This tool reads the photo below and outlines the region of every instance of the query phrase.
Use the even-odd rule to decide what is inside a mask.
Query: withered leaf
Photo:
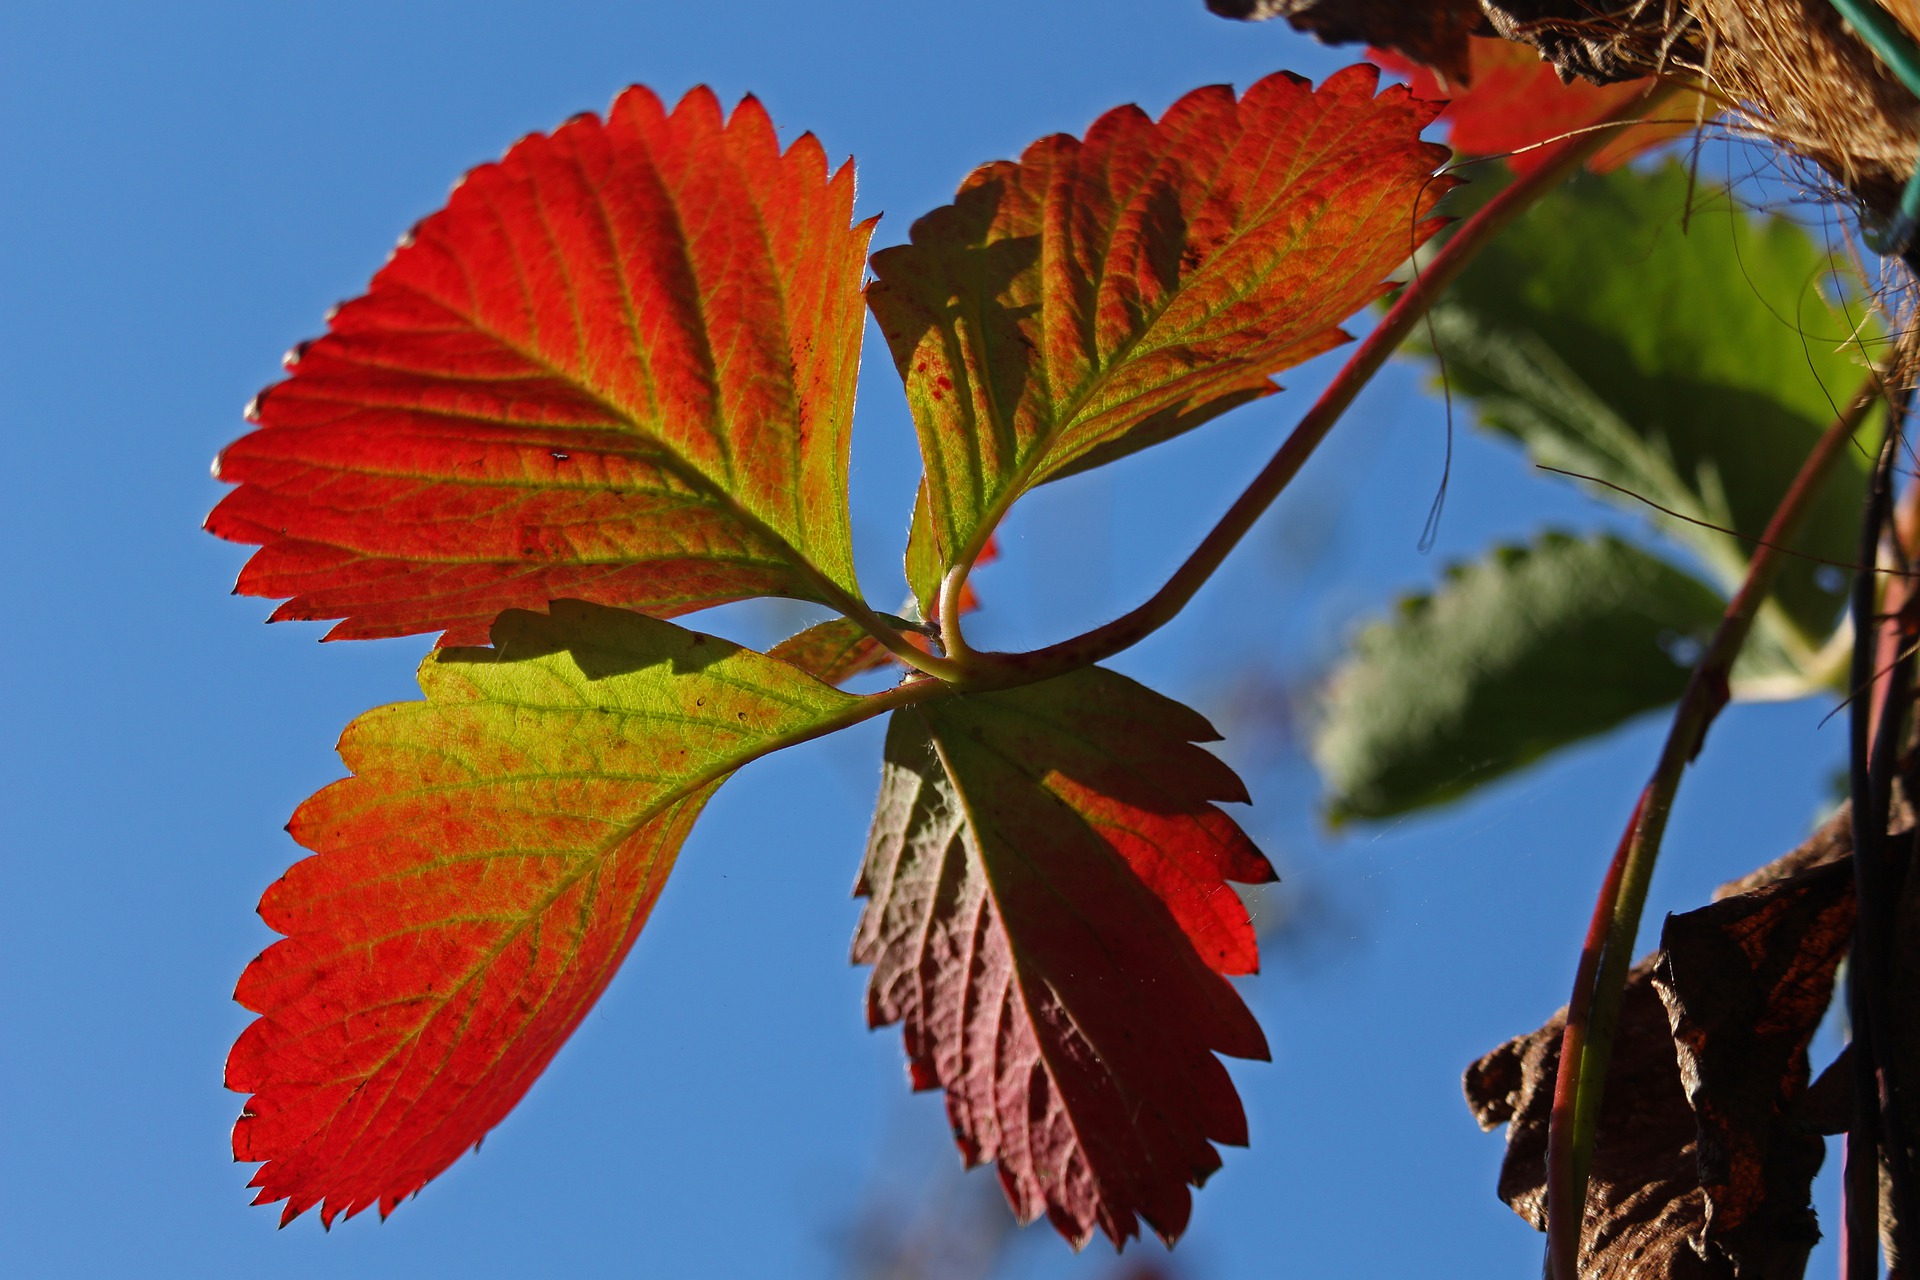
[[[1640,962],[1630,976],[1606,1083],[1583,1228],[1580,1274],[1590,1280],[1679,1280],[1801,1276],[1818,1231],[1809,1201],[1825,1146],[1798,1107],[1808,1088],[1807,1048],[1831,997],[1834,972],[1851,932],[1852,902],[1844,812],[1803,845],[1742,881],[1709,906],[1668,919],[1661,951]],[[1484,1129],[1508,1122],[1508,1150],[1497,1189],[1505,1202],[1543,1231],[1546,1138],[1565,1010],[1539,1030],[1504,1044],[1469,1068],[1464,1081],[1469,1104]]]
[[[1584,1280],[1717,1280],[1735,1273],[1711,1268],[1689,1243],[1704,1223],[1705,1205],[1697,1173],[1694,1117],[1680,1080],[1664,1009],[1651,983],[1652,963],[1643,961],[1630,976],[1608,1075],[1583,1227],[1579,1271]],[[1564,1009],[1537,1031],[1508,1042],[1468,1068],[1464,1082],[1468,1101],[1483,1129],[1508,1121],[1508,1148],[1497,1187],[1501,1198],[1538,1230],[1545,1231],[1545,1158],[1548,1123],[1565,1019]]]
[[[1850,858],[1852,849],[1851,822],[1851,807],[1843,803],[1835,813],[1802,843],[1773,861],[1719,887],[1713,896],[1715,902],[1750,892],[1829,863],[1842,862]]]
[[[1568,79],[1578,76],[1599,85],[1638,78],[1661,68],[1672,54],[1694,51],[1689,41],[1690,27],[1684,20],[1668,26],[1670,7],[1637,0],[1488,0],[1480,6],[1494,32],[1508,39],[1532,45]],[[1422,9],[1436,2],[1427,0]]]
[[[1851,941],[1854,912],[1850,862],[1834,862],[1668,919],[1652,980],[1667,1010],[1680,1073],[1697,1120],[1699,1181],[1705,1198],[1705,1221],[1694,1246],[1723,1252],[1735,1259],[1764,1259],[1760,1274],[1799,1275],[1808,1250],[1820,1237],[1808,1196],[1825,1151],[1821,1136],[1789,1122],[1788,1113],[1809,1086],[1808,1045],[1831,1001],[1836,967]]]
[[[1427,0],[1423,3],[1400,0],[1207,0],[1208,9],[1221,16],[1243,20],[1260,20],[1284,16],[1292,26],[1330,44],[1357,42],[1392,49],[1443,72],[1451,80],[1464,84],[1468,75],[1467,35],[1487,30],[1477,0]]]
[[[1248,21],[1284,16],[1292,26],[1331,44],[1361,42],[1402,53],[1441,72],[1450,81],[1463,85],[1470,80],[1466,39],[1470,35],[1495,35],[1537,48],[1568,80],[1577,75],[1599,85],[1638,78],[1660,68],[1664,60],[1677,53],[1695,53],[1692,27],[1685,21],[1669,24],[1667,6],[1637,0],[1218,0],[1206,0],[1211,12]]]

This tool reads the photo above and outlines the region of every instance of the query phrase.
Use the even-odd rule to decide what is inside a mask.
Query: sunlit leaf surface
[[[1844,287],[1835,258],[1799,224],[1730,207],[1726,193],[1691,187],[1685,168],[1675,161],[1652,171],[1577,177],[1493,241],[1436,307],[1432,317],[1451,391],[1473,405],[1481,422],[1524,445],[1535,461],[1620,486],[1594,492],[1655,523],[1699,556],[1720,588],[1730,593],[1744,577],[1751,547],[1816,440],[1861,384],[1867,362],[1880,348],[1880,328]],[[1793,545],[1776,589],[1783,608],[1762,612],[1759,639],[1791,660],[1825,638],[1839,611],[1847,574],[1807,556],[1851,564],[1870,447],[1849,449]],[[1665,516],[1636,498],[1668,508]]]
[[[835,725],[858,702],[788,665],[661,621],[586,603],[559,601],[549,614],[509,612],[494,627],[494,649],[439,649],[419,669],[424,699],[363,714],[343,735],[339,751],[352,774],[303,803],[288,829],[312,853],[266,892],[259,910],[283,938],[248,966],[235,997],[260,1016],[235,1043],[226,1068],[229,1088],[252,1095],[232,1137],[236,1159],[257,1162],[258,1204],[285,1200],[284,1221],[318,1204],[324,1222],[377,1205],[383,1215],[481,1140],[517,1102],[591,1008],[638,935],[695,817],[720,783],[747,760]]]
[[[696,88],[669,115],[647,89],[631,88],[602,119],[585,114],[468,173],[443,209],[419,224],[362,296],[338,308],[325,335],[294,354],[290,378],[264,392],[251,412],[259,427],[222,453],[217,474],[237,486],[207,521],[219,536],[261,546],[240,577],[240,593],[287,599],[275,618],[340,619],[331,636],[359,638],[445,630],[447,643],[481,643],[499,611],[571,596],[666,616],[762,593],[823,600],[853,588],[845,475],[862,318],[859,284],[870,224],[851,225],[852,167],[830,174],[820,144],[805,134],[783,153],[764,110],[750,97],[726,120],[711,92]]]
[[[1216,803],[1247,798],[1230,769],[1195,743],[1217,737],[1199,715],[1124,678],[1097,668],[1026,689],[954,699],[894,713],[880,799],[859,891],[870,898],[854,943],[854,959],[875,966],[867,1008],[874,1025],[901,1022],[915,1087],[944,1089],[954,1135],[968,1163],[996,1161],[1011,1204],[1024,1221],[1044,1214],[1077,1246],[1099,1228],[1117,1244],[1137,1233],[1136,1215],[1169,1241],[1187,1225],[1192,1185],[1221,1165],[1212,1143],[1245,1143],[1245,1115],[1217,1054],[1265,1058],[1264,1035],[1223,975],[1253,972],[1258,954],[1247,912],[1228,881],[1270,881],[1273,869]]]
[[[986,164],[965,181],[955,202],[915,222],[910,243],[875,254],[869,301],[904,381],[920,435],[927,477],[909,567],[923,602],[947,567],[970,562],[1009,504],[1034,485],[1143,449],[1275,389],[1270,376],[1345,340],[1338,324],[1388,289],[1386,278],[1438,225],[1425,216],[1450,183],[1432,176],[1445,151],[1417,137],[1436,109],[1396,87],[1376,95],[1376,71],[1359,65],[1334,74],[1318,89],[1285,72],[1258,81],[1239,99],[1221,86],[1186,94],[1156,122],[1133,106],[1106,113],[1081,139],[1059,134],[1034,142],[1018,160]]]

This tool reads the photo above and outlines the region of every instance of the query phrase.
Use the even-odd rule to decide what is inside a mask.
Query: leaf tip
[[[717,130],[721,128],[726,117],[718,96],[710,86],[701,83],[689,89],[674,107],[672,114],[676,121],[696,121],[698,127]],[[764,110],[759,115],[765,120]]]
[[[1320,86],[1320,92],[1363,93],[1370,97],[1379,95],[1380,68],[1369,62],[1361,61],[1336,70],[1327,76]]]
[[[606,121],[609,128],[631,125],[637,116],[640,120],[656,122],[666,118],[664,105],[656,94],[644,85],[632,84],[616,95],[607,109]]]

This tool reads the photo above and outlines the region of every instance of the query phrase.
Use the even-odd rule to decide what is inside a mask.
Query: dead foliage
[[[1835,971],[1852,937],[1853,901],[1845,812],[1799,848],[1724,890],[1711,905],[1667,919],[1660,950],[1632,970],[1603,1097],[1583,1232],[1580,1275],[1598,1280],[1798,1278],[1819,1232],[1810,1201],[1811,1184],[1825,1153],[1821,1135],[1843,1125],[1850,1106],[1843,1072],[1812,1093],[1807,1048],[1831,1000]],[[1464,1080],[1468,1101],[1483,1127],[1510,1126],[1498,1194],[1524,1218],[1543,1231],[1546,1138],[1565,1010],[1537,1031],[1510,1041],[1469,1067]]]
[[[1495,35],[1533,46],[1567,78],[1607,83],[1653,75],[1697,86],[1734,128],[1754,132],[1817,164],[1877,214],[1891,212],[1920,147],[1920,103],[1847,26],[1827,0],[1433,0],[1208,0],[1215,12],[1248,19],[1279,16],[1329,42],[1361,42],[1402,53],[1465,82],[1465,39],[1470,35]],[[1879,0],[1883,8],[1911,34],[1920,33],[1920,4],[1913,0]]]

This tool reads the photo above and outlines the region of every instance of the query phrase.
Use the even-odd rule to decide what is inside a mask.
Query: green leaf
[[[905,574],[914,600],[922,618],[938,621],[938,598],[944,570],[939,550],[935,545],[926,485],[923,479],[917,492],[904,559]]]
[[[1498,548],[1482,562],[1452,568],[1436,594],[1405,598],[1392,619],[1367,628],[1334,678],[1313,753],[1330,790],[1332,819],[1384,817],[1448,800],[1564,745],[1609,730],[1627,719],[1676,700],[1686,684],[1685,649],[1708,640],[1724,608],[1720,596],[1696,578],[1608,535],[1583,540],[1551,533],[1529,548]]]
[[[1581,175],[1526,216],[1482,253],[1431,315],[1450,388],[1472,402],[1483,424],[1522,443],[1537,462],[1608,482],[1679,513],[1675,520],[1610,489],[1595,492],[1654,519],[1702,560],[1719,586],[1730,593],[1743,577],[1752,544],[1692,520],[1758,536],[1811,446],[1863,379],[1864,366],[1852,323],[1822,295],[1831,288],[1829,256],[1802,227],[1782,218],[1756,218],[1728,208],[1725,195],[1698,194],[1687,226],[1688,176],[1677,162],[1649,172],[1620,171],[1603,178]],[[1761,627],[1803,666],[1837,618],[1844,583],[1822,584],[1817,565],[1798,559],[1786,566]],[[1831,560],[1850,562],[1868,459],[1856,450],[1851,464],[1839,466],[1794,547]],[[1859,337],[1870,347],[1880,335],[1869,327]]]

